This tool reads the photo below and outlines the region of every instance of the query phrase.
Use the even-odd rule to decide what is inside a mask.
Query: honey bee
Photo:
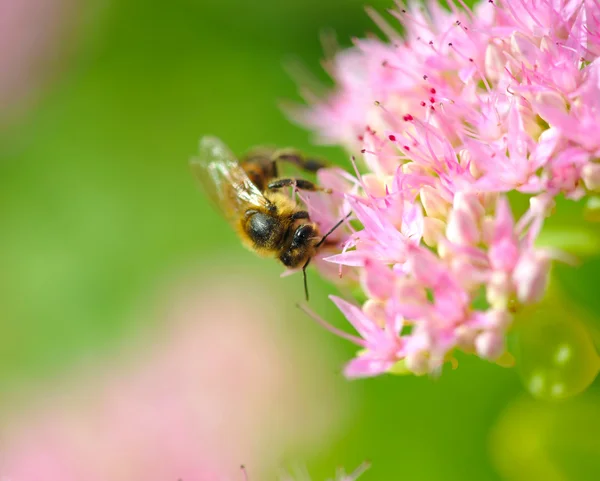
[[[274,257],[290,269],[302,268],[304,281],[305,296],[308,301],[306,269],[319,248],[327,238],[347,217],[341,220],[323,236],[317,224],[311,221],[309,213],[278,189],[289,186],[308,191],[328,191],[305,179],[287,178],[278,178],[278,161],[290,162],[307,171],[315,172],[324,166],[321,162],[305,158],[296,151],[289,149],[279,150],[267,148],[257,148],[251,151],[240,161],[219,138],[207,136],[200,140],[199,154],[190,160],[192,171],[209,197],[234,228],[242,241],[249,249],[264,257]]]

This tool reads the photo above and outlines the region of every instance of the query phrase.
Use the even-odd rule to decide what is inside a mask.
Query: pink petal
[[[514,235],[514,221],[511,209],[507,199],[504,197],[499,197],[496,208],[496,214],[494,226],[494,239],[496,240]]]
[[[386,361],[372,358],[368,352],[354,359],[347,363],[344,369],[344,377],[351,378],[373,377],[385,373],[393,366],[394,362],[392,361]]]
[[[366,316],[360,308],[336,296],[331,295],[329,297],[336,305],[361,336],[362,337],[367,340],[379,337],[382,333],[381,329],[370,319]]]
[[[364,267],[365,260],[368,256],[365,252],[354,250],[343,253],[326,257],[322,260],[333,263],[349,266],[360,267]]]
[[[363,277],[364,281],[365,292],[371,297],[379,299],[388,299],[392,294],[394,283],[394,276],[392,271],[389,267],[370,259],[366,259],[364,265],[365,268]]]

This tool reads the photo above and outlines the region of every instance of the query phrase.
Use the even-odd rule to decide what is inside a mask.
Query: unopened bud
[[[480,202],[484,208],[485,212],[489,214],[494,212],[497,202],[499,194],[495,192],[481,192],[479,195]]]
[[[548,217],[552,212],[556,205],[555,199],[542,195],[530,198],[530,209],[534,215],[544,217]]]
[[[477,179],[481,177],[485,174],[485,171],[481,169],[477,162],[473,161],[472,161],[468,164],[469,172],[473,177],[473,178]]]
[[[455,195],[453,204],[453,208],[463,210],[468,212],[478,221],[484,215],[485,211],[484,207],[481,203],[480,199],[476,193],[459,192]]]
[[[480,230],[477,224],[477,220],[469,210],[458,209],[454,208],[450,213],[446,232],[446,237],[452,242],[459,245],[464,245],[471,246],[477,244],[480,239]]]
[[[457,347],[463,351],[468,352],[474,352],[474,345],[477,334],[475,330],[466,326],[462,325],[457,327],[455,331],[456,339],[456,343]]]
[[[427,216],[445,220],[451,208],[451,204],[441,196],[438,190],[431,186],[427,185],[420,188],[420,196],[421,202],[425,210]]]
[[[467,149],[460,149],[458,153],[458,157],[459,163],[461,167],[465,168],[470,165],[471,165],[472,161],[472,157],[471,152]]]
[[[537,302],[541,300],[545,292],[547,284],[550,265],[549,259],[540,253],[533,252],[522,256],[517,264],[513,273],[513,278],[516,288],[517,296],[520,302],[529,304]]]
[[[506,310],[502,309],[490,309],[485,313],[486,325],[492,329],[500,331],[506,330],[512,323],[513,318],[511,314]]]
[[[522,123],[522,127],[526,133],[534,139],[538,139],[544,129],[539,121],[540,117],[533,110],[529,95],[525,94],[525,96],[517,100],[517,110]]]
[[[412,372],[416,375],[422,375],[426,374],[429,370],[429,363],[428,354],[424,351],[418,351],[409,353],[406,357],[405,362],[406,368]]]
[[[423,239],[426,245],[430,247],[434,247],[439,243],[439,239],[443,237],[446,229],[446,223],[439,219],[431,217],[425,217],[423,220]]]
[[[507,308],[512,291],[512,283],[509,274],[503,271],[495,271],[491,275],[487,285],[486,296],[488,302],[492,308],[503,310]]]
[[[489,245],[492,243],[494,237],[495,229],[495,219],[490,216],[485,216],[482,221],[482,230],[481,228],[482,239],[481,239],[484,244]]]
[[[362,306],[362,310],[367,317],[380,327],[382,328],[385,326],[386,320],[385,305],[383,302],[374,300],[369,298]]]
[[[583,181],[585,185],[588,190],[596,192],[600,191],[600,163],[588,163],[581,169],[581,174]]]
[[[539,117],[549,124],[552,124],[566,115],[567,115],[567,105],[563,96],[555,91],[544,91],[535,95],[533,103],[534,103],[535,110]]]
[[[501,356],[505,350],[505,346],[504,337],[499,333],[495,331],[486,331],[477,336],[475,340],[475,346],[477,354],[484,359],[494,360]]]

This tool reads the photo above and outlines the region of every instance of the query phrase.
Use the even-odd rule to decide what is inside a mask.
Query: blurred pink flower
[[[0,475],[15,481],[129,481],[133,480],[158,481],[182,479],[188,481],[241,480],[240,463],[245,462],[253,475],[275,469],[287,448],[298,443],[319,444],[340,416],[339,404],[333,411],[334,392],[322,381],[318,381],[319,396],[305,395],[310,382],[303,376],[299,352],[273,321],[281,321],[276,301],[265,302],[261,294],[265,288],[230,280],[214,282],[212,287],[194,285],[179,294],[159,331],[151,334],[152,342],[142,342],[135,356],[119,356],[102,366],[82,368],[73,379],[58,383],[36,395],[38,402],[28,409],[16,408],[5,423],[1,446]],[[236,302],[231,300],[232,290],[238,293]]]
[[[398,4],[389,13],[403,24],[402,36],[375,13],[371,16],[390,40],[389,44],[378,39],[356,40],[353,48],[339,53],[327,66],[337,83],[337,89],[322,101],[310,96],[311,106],[296,109],[295,120],[314,129],[321,142],[342,144],[354,154],[362,153],[364,169],[355,168],[356,176],[334,170],[321,173],[320,182],[335,191],[330,201],[338,216],[352,209],[354,220],[339,232],[337,250],[321,253],[322,260],[352,269],[368,299],[360,307],[336,297],[332,298],[360,336],[346,336],[363,349],[346,368],[347,376],[369,376],[391,371],[436,372],[459,349],[505,363],[505,335],[514,313],[524,304],[539,302],[546,290],[551,253],[535,247],[535,241],[559,194],[575,200],[599,189],[600,137],[594,133],[600,121],[600,2],[596,0],[513,0],[478,2],[471,11],[462,0],[451,1],[447,10],[434,0],[424,3]],[[514,190],[530,196],[530,209],[516,222],[505,195]],[[342,175],[348,188],[339,190]],[[312,217],[320,212],[308,205]]]
[[[12,109],[19,107],[28,101],[36,89],[40,87],[42,79],[60,50],[64,34],[69,18],[69,9],[76,5],[70,0],[0,0],[0,68],[0,120],[5,120],[6,115],[13,113]]]

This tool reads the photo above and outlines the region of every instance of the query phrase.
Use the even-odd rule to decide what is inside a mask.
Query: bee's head
[[[292,241],[292,247],[300,247],[309,245],[314,243],[312,242],[318,239],[318,233],[315,227],[311,224],[303,224],[298,226],[294,233]]]
[[[307,260],[313,256],[316,250],[315,246],[319,239],[319,234],[315,225],[307,223],[297,226],[294,232],[289,246],[281,253],[280,258],[281,262],[286,266],[292,268],[296,268],[304,264]]]

